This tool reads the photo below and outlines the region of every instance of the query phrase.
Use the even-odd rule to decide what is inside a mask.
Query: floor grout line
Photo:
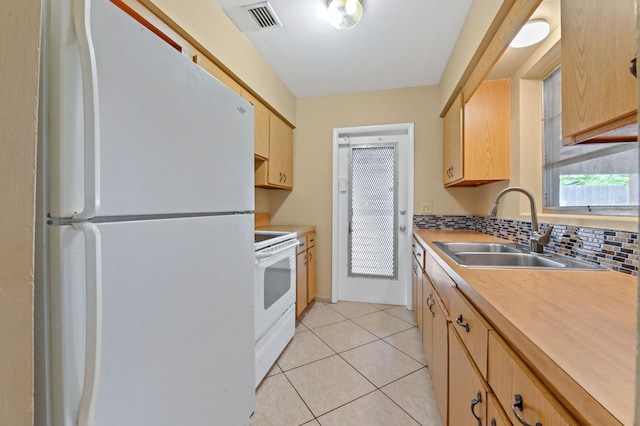
[[[404,413],[421,426],[420,422],[388,394],[383,389],[424,369],[429,370],[427,365],[402,349],[387,341],[385,339],[407,332],[413,328],[417,328],[417,324],[413,324],[400,317],[389,312],[385,312],[393,317],[402,321],[411,326],[408,328],[383,337],[380,337],[355,321],[353,320],[361,317],[394,308],[397,306],[389,306],[385,308],[380,308],[376,306],[376,310],[365,314],[349,317],[334,308],[328,303],[318,303],[308,310],[328,304],[331,310],[345,317],[345,319],[313,328],[309,327],[301,321],[298,322],[306,327],[306,329],[295,333],[293,339],[298,334],[308,331],[330,349],[333,353],[313,361],[296,366],[285,371],[276,360],[276,363],[280,372],[267,377],[265,379],[276,376],[282,373],[289,384],[311,414],[312,418],[300,424],[303,425],[314,421],[321,425],[319,418],[325,415],[340,409],[378,391],[388,399]],[[369,391],[326,412],[318,415],[312,411],[310,405],[302,396],[289,377],[287,373],[312,364],[328,359],[336,355],[374,388]],[[395,379],[388,383],[378,386],[374,383],[362,372],[343,357],[343,354],[349,351],[357,349],[370,344],[376,343],[381,340],[382,342],[419,364],[419,367]],[[373,336],[374,340],[354,346],[339,352],[316,332],[318,329],[345,323],[350,320],[352,324]]]

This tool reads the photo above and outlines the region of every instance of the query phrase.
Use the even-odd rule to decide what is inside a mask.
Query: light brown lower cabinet
[[[419,271],[422,275],[423,300],[422,327],[421,334],[427,367],[431,368],[433,360],[433,324],[435,317],[435,304],[434,291],[431,282],[426,274]]]
[[[488,386],[473,363],[456,331],[451,324],[449,332],[449,408],[448,425],[487,425],[487,392]]]
[[[487,412],[488,426],[510,426],[511,422],[497,400],[494,394],[489,393],[487,399]]]
[[[308,248],[307,253],[308,254],[307,261],[307,302],[310,303],[315,299],[316,295],[316,249],[315,245]]]
[[[433,327],[432,361],[429,367],[431,372],[432,382],[441,419],[444,425],[448,425],[448,415],[449,411],[448,406],[449,370],[449,333],[447,317],[444,310],[442,302],[434,291],[435,304],[433,306]]]
[[[413,287],[416,315],[421,315],[421,334],[426,358],[432,380],[436,400],[443,425],[515,425],[522,424],[551,426],[579,424],[571,414],[515,352],[513,348],[502,339],[498,331],[492,327],[435,259],[431,253],[427,252],[424,272],[416,256],[412,256],[414,268]]]
[[[297,279],[296,282],[296,316],[299,316],[305,309],[308,303],[307,272],[308,274],[307,251],[305,250],[301,250],[299,245],[298,250],[296,268]]]
[[[316,258],[315,235],[315,230],[303,234],[298,237],[300,243],[297,249],[297,256],[296,271],[297,275],[296,286],[296,317],[300,315],[313,300],[316,296]]]
[[[498,400],[507,413],[510,420],[515,424],[529,424],[534,425],[538,423],[545,425],[579,425],[568,412],[503,340],[494,331],[490,331],[488,343],[488,381]]]

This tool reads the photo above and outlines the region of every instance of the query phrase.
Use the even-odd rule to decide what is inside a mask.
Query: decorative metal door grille
[[[397,184],[396,145],[360,146],[351,148],[349,166],[350,181],[348,198],[349,207],[348,264],[348,276],[368,277],[372,278],[397,279],[398,260],[397,255],[397,217],[396,213],[397,201]]]

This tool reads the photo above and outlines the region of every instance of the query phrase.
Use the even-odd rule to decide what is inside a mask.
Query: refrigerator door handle
[[[95,51],[94,50],[90,24],[91,0],[73,0],[73,20],[79,47],[83,90],[84,130],[84,207],[82,211],[74,213],[73,219],[87,219],[96,216],[100,205],[100,133],[98,91]]]
[[[74,228],[83,232],[85,239],[86,285],[86,338],[85,361],[83,389],[78,414],[78,426],[94,426],[96,399],[99,383],[101,356],[102,326],[102,279],[101,248],[101,235],[96,225],[90,222],[73,223]]]

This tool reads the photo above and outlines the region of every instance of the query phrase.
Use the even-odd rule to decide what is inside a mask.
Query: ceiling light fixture
[[[348,29],[352,28],[359,23],[363,15],[363,9],[362,0],[328,0],[328,20],[331,25],[338,29]]]
[[[549,35],[550,28],[548,22],[544,19],[535,19],[527,22],[520,30],[511,42],[509,46],[515,48],[520,48],[530,46],[541,41]]]

